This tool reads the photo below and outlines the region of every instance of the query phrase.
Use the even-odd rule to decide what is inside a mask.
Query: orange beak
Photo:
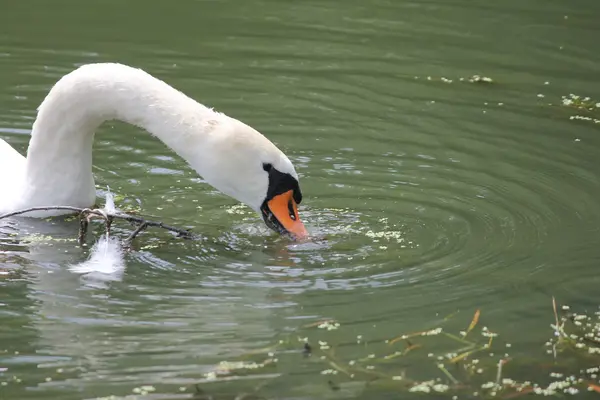
[[[267,204],[270,211],[286,232],[294,236],[295,239],[303,239],[308,237],[308,232],[300,219],[298,212],[297,205],[293,198],[293,192],[291,189],[290,191],[274,196]]]

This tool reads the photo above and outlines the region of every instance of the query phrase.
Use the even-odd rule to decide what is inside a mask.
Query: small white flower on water
[[[434,381],[427,381],[416,384],[409,389],[410,392],[419,392],[430,393],[431,391],[431,387],[436,384],[435,383]]]
[[[204,375],[206,380],[215,380],[216,378],[216,372],[212,371],[212,372],[207,373]]]
[[[437,384],[432,386],[433,390],[437,392],[445,392],[448,390],[449,386],[444,384]]]
[[[337,374],[337,371],[333,369],[329,369],[321,371],[321,374],[324,375],[332,375]]]
[[[439,327],[423,333],[422,336],[428,336],[437,335],[441,333],[443,328]]]

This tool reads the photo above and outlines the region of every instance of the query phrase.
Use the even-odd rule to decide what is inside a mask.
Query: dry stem
[[[127,221],[137,226],[135,230],[125,239],[125,243],[128,247],[134,238],[145,229],[149,227],[156,227],[164,229],[177,234],[180,237],[188,239],[195,238],[191,231],[168,225],[160,221],[152,221],[139,217],[119,212],[108,212],[104,209],[96,209],[82,208],[67,206],[45,206],[43,207],[33,207],[12,212],[0,215],[0,220],[10,217],[21,215],[29,212],[38,211],[63,210],[79,214],[80,222],[80,227],[78,237],[80,244],[84,243],[89,223],[93,219],[101,219],[104,221],[107,235],[110,234],[110,228],[113,220],[118,219]]]

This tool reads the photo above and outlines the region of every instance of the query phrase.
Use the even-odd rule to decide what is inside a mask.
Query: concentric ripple
[[[413,285],[419,283],[419,291],[442,282],[451,288],[447,295],[452,296],[479,277],[521,275],[519,270],[541,254],[552,253],[556,238],[561,235],[566,219],[580,220],[594,208],[594,195],[588,188],[590,176],[578,163],[576,143],[569,143],[573,152],[561,141],[540,143],[523,137],[519,132],[498,137],[485,136],[484,127],[476,131],[465,130],[464,137],[446,146],[441,145],[438,132],[426,130],[400,133],[394,141],[388,139],[383,152],[377,153],[377,145],[362,138],[355,147],[371,149],[359,151],[349,148],[335,151],[333,156],[315,152],[301,157],[312,166],[303,178],[309,191],[311,181],[328,181],[327,188],[312,198],[301,212],[315,238],[314,242],[287,246],[291,257],[302,265],[311,265],[302,270],[305,276],[322,276],[334,283],[327,288],[343,287]],[[504,118],[529,118],[516,110],[504,111],[490,118],[490,123],[501,129]],[[344,208],[331,208],[336,203],[345,204]],[[231,214],[244,214],[241,207]],[[403,149],[399,153],[389,149]]]

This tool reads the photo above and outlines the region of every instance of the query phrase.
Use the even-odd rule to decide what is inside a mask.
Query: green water
[[[332,366],[321,358],[318,339],[341,345],[334,354],[343,365],[372,353],[394,352],[383,340],[436,326],[451,313],[448,331],[465,330],[477,308],[481,309],[480,325],[493,329],[511,344],[488,356],[494,363],[506,354],[540,365],[552,363],[543,345],[552,334],[552,297],[578,311],[598,311],[598,262],[600,258],[600,123],[569,118],[578,115],[600,119],[600,107],[591,111],[562,106],[561,97],[574,94],[600,102],[600,3],[591,0],[469,1],[215,1],[7,1],[0,6],[0,137],[24,153],[37,106],[57,78],[86,62],[116,61],[140,67],[204,103],[252,125],[273,140],[296,164],[305,198],[299,211],[310,232],[322,239],[297,246],[268,232],[258,216],[207,186],[162,143],[136,128],[120,123],[103,124],[94,146],[94,171],[98,185],[118,193],[120,206],[141,206],[142,213],[175,225],[191,226],[204,240],[184,242],[158,230],[145,233],[127,256],[125,274],[109,282],[90,282],[66,269],[86,259],[89,252],[69,240],[77,235],[77,222],[11,221],[0,228],[0,384],[0,399],[58,399],[133,398],[135,388],[151,384],[156,390],[137,399],[192,399],[196,382],[207,393],[226,400],[258,388],[258,397],[284,399],[341,398],[409,398],[404,388],[366,384],[366,377],[320,374]],[[449,383],[428,353],[442,344],[433,341],[392,367],[376,364],[374,370]],[[269,349],[248,357],[243,355],[289,338],[293,343],[273,355],[278,361],[255,371],[205,378],[221,360],[264,361]],[[340,322],[339,330],[296,329],[326,318]],[[533,379],[550,373],[548,369],[513,370],[513,378]],[[18,229],[25,237],[37,232],[55,239],[17,240],[8,234]],[[308,336],[314,355],[303,358],[301,338]],[[469,82],[475,74],[493,79],[491,84]],[[130,229],[119,224],[117,234]],[[379,342],[371,350],[364,342]]]

